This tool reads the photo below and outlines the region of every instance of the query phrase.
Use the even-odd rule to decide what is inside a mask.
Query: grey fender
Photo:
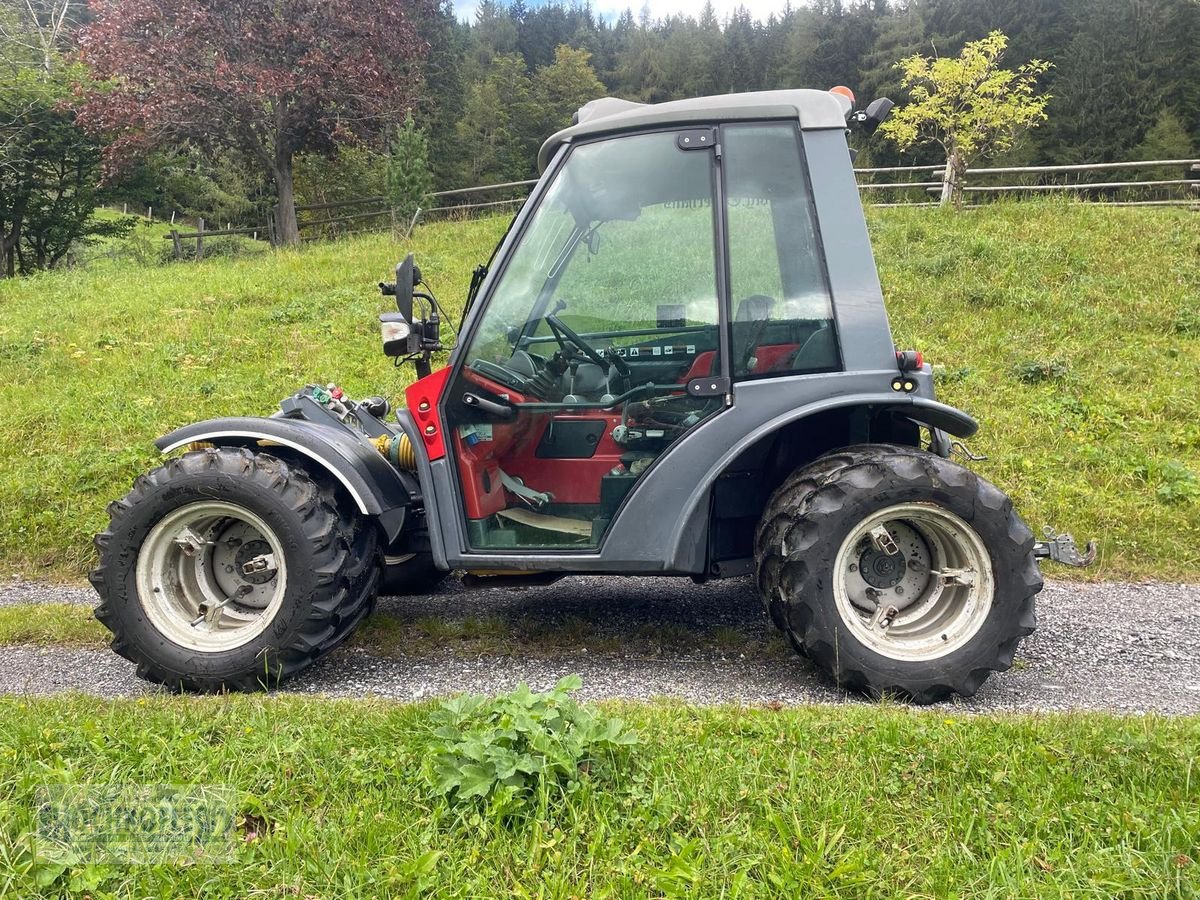
[[[879,375],[848,373],[840,376],[755,382],[738,385],[735,405],[704,423],[677,443],[662,459],[667,465],[655,465],[635,489],[612,523],[600,554],[607,559],[639,559],[655,551],[667,571],[686,573],[703,573],[707,555],[708,497],[713,483],[744,450],[788,425],[826,411],[846,407],[868,407],[892,410],[930,427],[968,438],[979,428],[973,417],[930,398],[879,391],[870,381],[879,382]],[[808,386],[826,395],[803,403],[803,394]],[[844,393],[829,391],[837,381],[851,389]],[[662,510],[671,510],[671,516],[662,516]]]
[[[184,426],[161,437],[154,443],[164,454],[194,442],[206,442],[221,446],[237,446],[270,450],[271,446],[285,447],[311,460],[339,482],[362,513],[378,519],[390,542],[401,533],[413,497],[419,490],[415,480],[393,467],[370,444],[350,430],[301,419],[281,418],[233,417],[205,421]]]

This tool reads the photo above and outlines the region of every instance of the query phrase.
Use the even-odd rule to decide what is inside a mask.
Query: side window
[[[790,123],[764,124],[729,126],[722,129],[725,163],[731,287],[731,353],[735,378],[744,379],[832,371],[842,368],[832,313],[832,305],[815,221],[813,204],[796,128]]]

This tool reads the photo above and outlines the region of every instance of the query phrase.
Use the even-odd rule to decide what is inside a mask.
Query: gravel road
[[[543,588],[466,590],[454,581],[428,597],[381,599],[376,615],[414,622],[427,616],[457,622],[473,617],[523,627],[538,621],[558,636],[554,647],[511,655],[469,655],[444,648],[413,655],[376,656],[357,646],[343,648],[285,687],[285,692],[349,697],[378,696],[408,700],[462,691],[501,692],[523,680],[540,690],[572,671],[582,675],[586,697],[638,699],[667,696],[704,704],[819,703],[865,702],[831,688],[805,660],[755,652],[775,639],[752,586],[745,578],[699,586],[680,579],[572,577]],[[973,699],[952,701],[961,711],[1082,709],[1177,714],[1200,713],[1200,585],[1049,582],[1039,601],[1039,630],[1022,644],[1015,669],[990,679]],[[135,678],[132,665],[108,651],[18,646],[0,648],[0,694],[50,694],[74,691],[106,697],[137,696],[157,690]],[[12,582],[0,586],[0,606],[21,603],[93,603],[94,596],[88,588]],[[633,653],[619,649],[621,636],[667,634],[675,644],[647,646],[644,639]],[[573,623],[590,623],[586,636],[572,643]],[[721,635],[696,650],[694,636]]]

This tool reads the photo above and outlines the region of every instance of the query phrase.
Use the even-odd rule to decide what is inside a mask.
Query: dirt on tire
[[[94,539],[101,561],[88,577],[101,598],[94,615],[113,633],[112,650],[137,664],[138,676],[171,688],[203,692],[255,690],[273,686],[304,669],[342,643],[371,608],[379,577],[376,530],[340,509],[336,499],[299,468],[266,453],[228,447],[199,450],[171,460],[137,479],[129,494],[109,506],[110,525]],[[136,574],[138,554],[151,528],[169,512],[202,500],[224,500],[241,506],[265,520],[281,539],[288,574],[283,601],[268,628],[243,645],[209,654],[175,643],[153,626],[138,597]]]
[[[968,469],[932,453],[891,445],[861,445],[833,453],[794,473],[772,495],[756,535],[755,549],[757,585],[772,617],[798,650],[812,659],[837,685],[877,696],[895,696],[921,703],[937,702],[955,694],[971,697],[992,672],[1010,669],[1018,643],[1035,629],[1034,597],[1042,589],[1042,577],[1032,553],[1035,538],[1003,492]],[[839,617],[833,599],[834,561],[851,528],[875,511],[906,502],[932,502],[952,512],[977,531],[991,559],[994,589],[987,619],[966,644],[940,658],[918,661],[893,659],[875,652],[858,640]]]

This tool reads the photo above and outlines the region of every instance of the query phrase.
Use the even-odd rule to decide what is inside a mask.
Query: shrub
[[[1184,503],[1200,497],[1200,481],[1193,472],[1177,460],[1168,460],[1164,462],[1146,461],[1136,468],[1135,473],[1146,482],[1156,484],[1155,495],[1159,501],[1168,504]]]
[[[483,806],[493,817],[512,818],[548,799],[555,788],[567,796],[577,790],[583,775],[589,773],[594,765],[616,760],[625,750],[641,741],[621,720],[576,702],[568,695],[583,685],[577,674],[562,678],[550,692],[534,693],[522,682],[514,692],[491,700],[481,695],[462,695],[442,703],[433,718],[435,745],[428,775],[436,791],[454,805]]]
[[[1069,368],[1065,363],[1058,360],[1043,361],[1039,360],[1028,360],[1018,363],[1014,368],[1014,373],[1021,382],[1028,384],[1034,384],[1046,381],[1060,380],[1068,374]]]

